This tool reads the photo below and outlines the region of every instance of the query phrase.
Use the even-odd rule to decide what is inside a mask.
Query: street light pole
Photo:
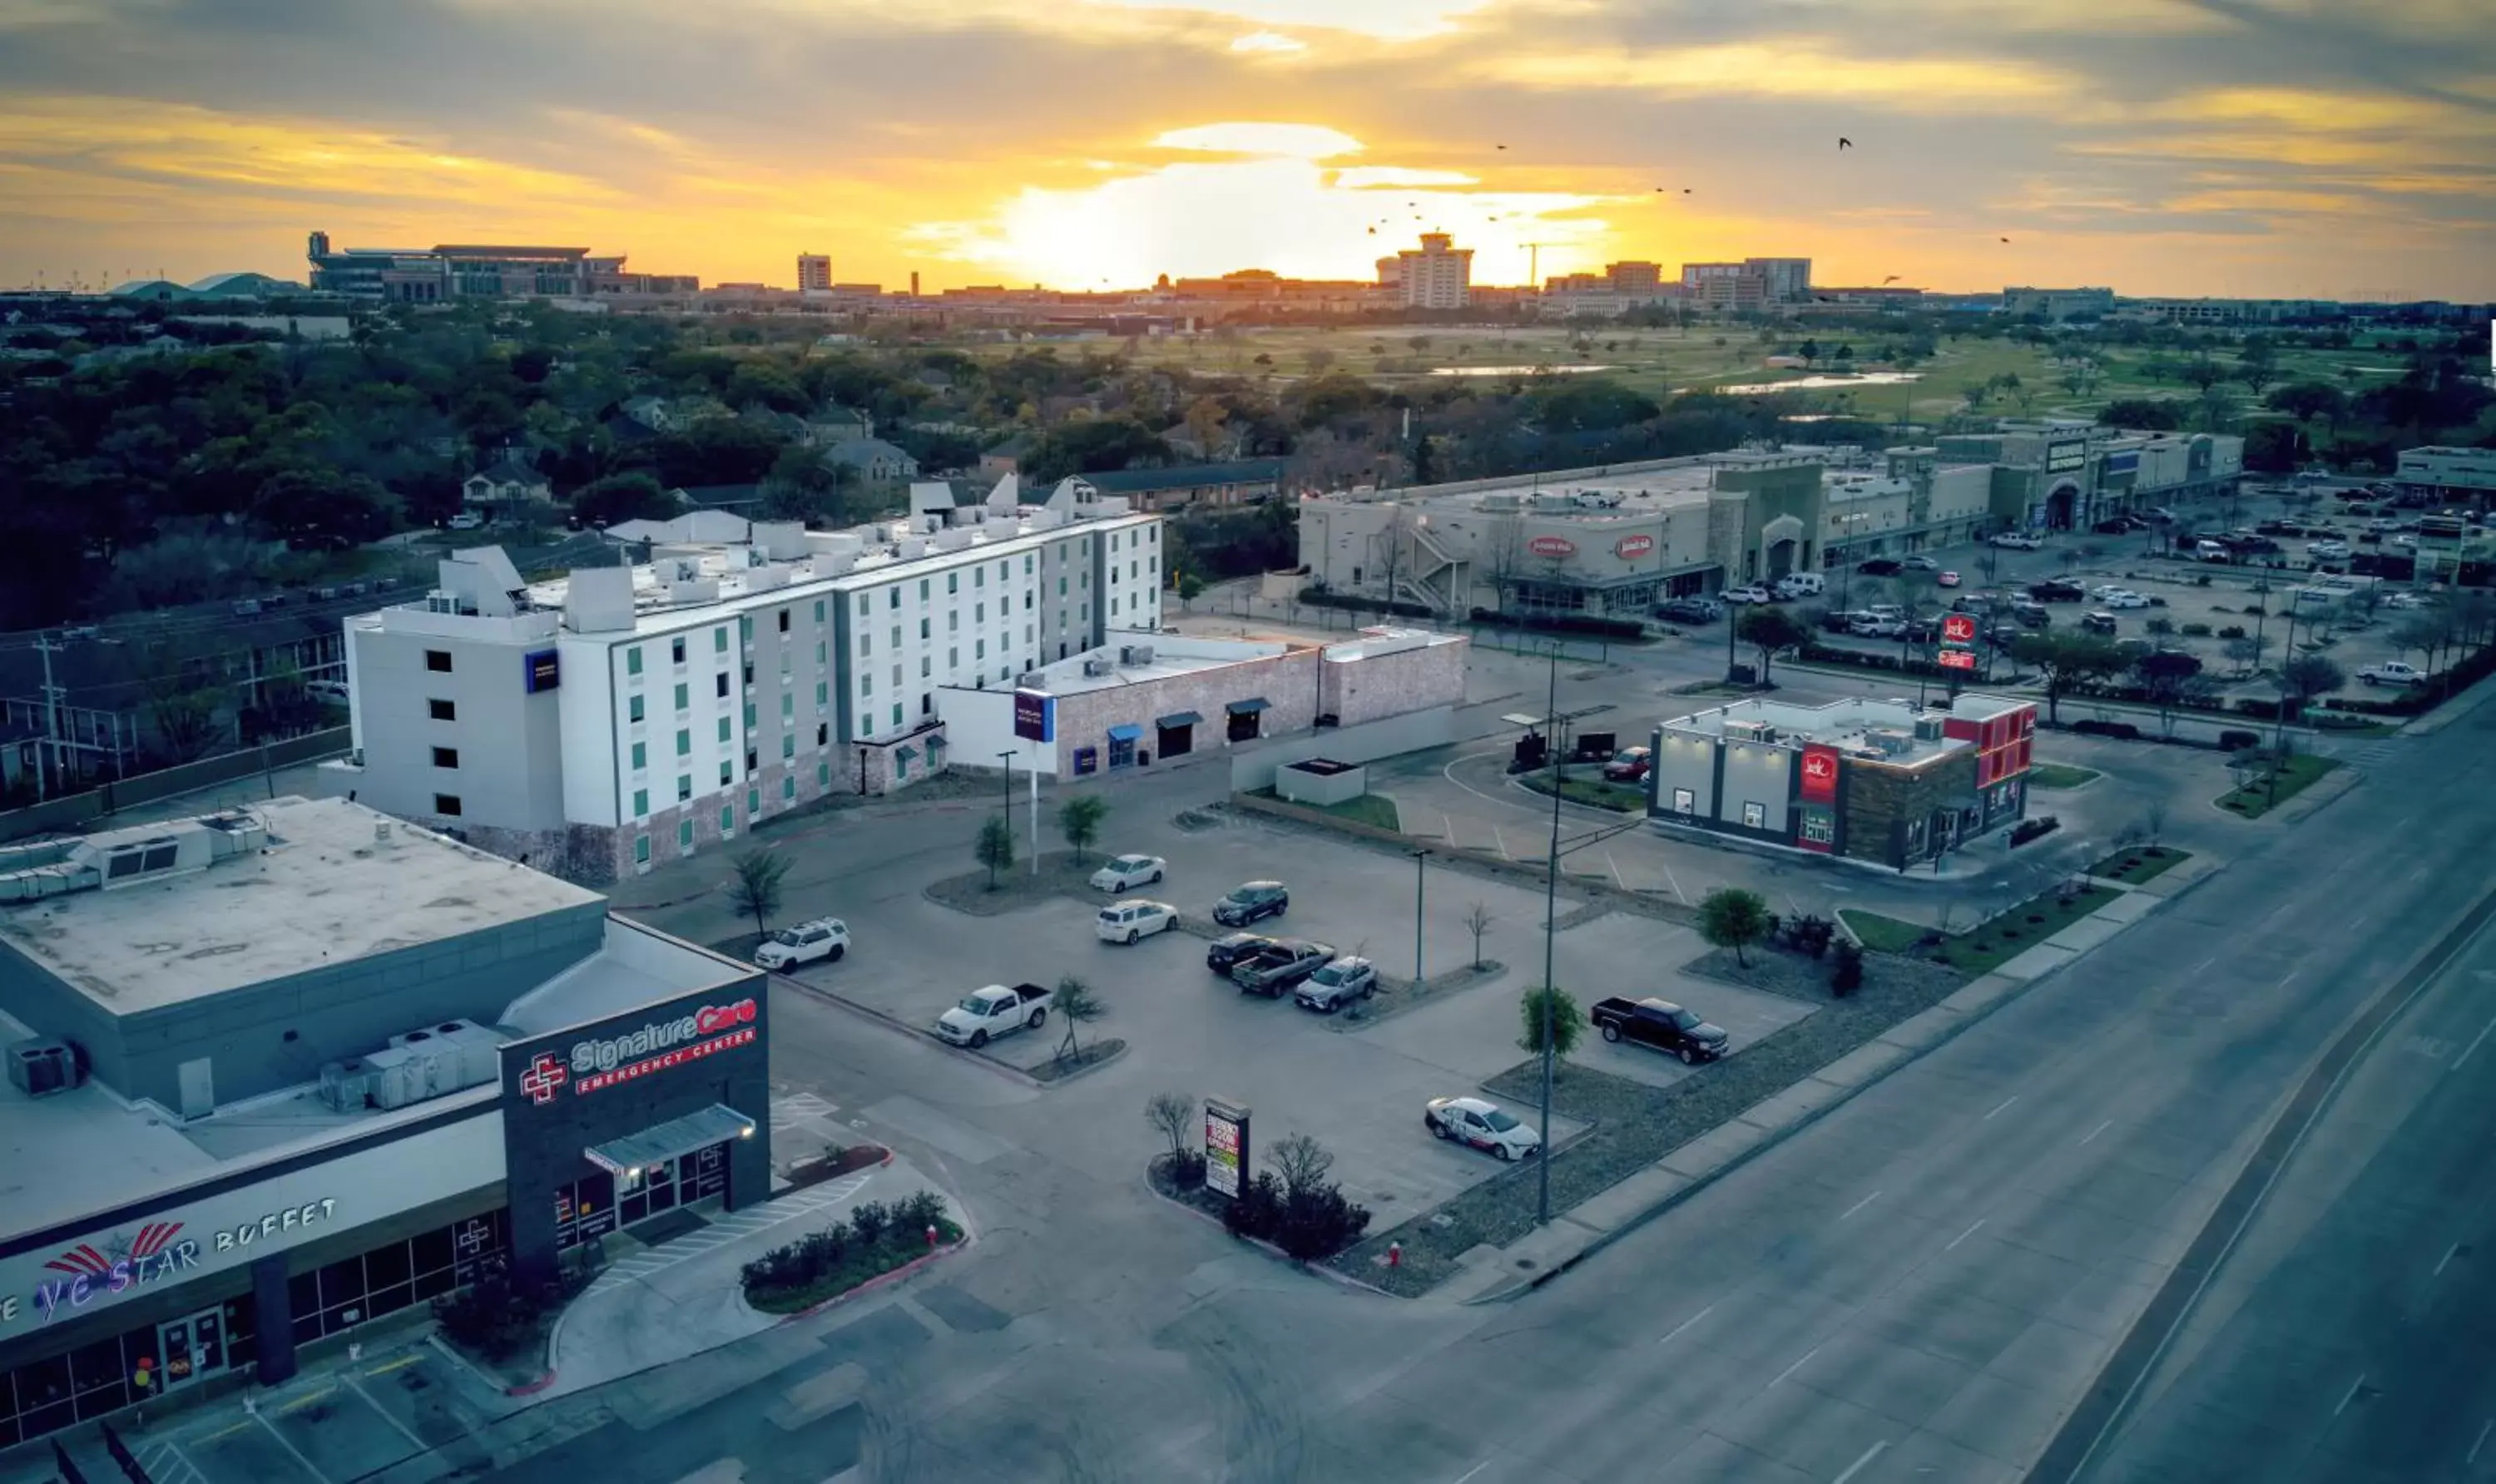
[[[1559,754],[1555,737],[1551,755],[1554,766],[1550,837],[1546,864],[1546,923],[1542,1003],[1541,1100],[1538,1186],[1538,1224],[1547,1224],[1550,1219],[1549,1156],[1553,1077],[1554,996],[1552,988],[1556,933],[1556,882],[1560,850],[1561,804],[1558,765]],[[1550,655],[1546,729],[1557,713],[1556,689],[1559,649],[1556,637]]]
[[[1003,797],[1001,814],[1010,841],[1012,829],[1012,804],[1013,800],[1011,767],[1014,753],[1010,749],[999,754],[1003,769]],[[1037,851],[1036,834],[1032,845]]]
[[[1414,982],[1418,992],[1424,979],[1423,963],[1423,912],[1425,864],[1428,853],[1425,850],[1416,849],[1411,852],[1417,867],[1416,892],[1415,957]]]

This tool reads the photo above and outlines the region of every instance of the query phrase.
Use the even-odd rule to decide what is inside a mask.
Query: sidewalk
[[[770,1329],[783,1318],[747,1308],[739,1288],[739,1269],[766,1252],[844,1220],[860,1203],[871,1199],[889,1205],[937,1187],[897,1154],[886,1163],[710,1220],[699,1229],[618,1259],[559,1317],[548,1344],[551,1380],[535,1395],[541,1400],[567,1395],[706,1351]],[[962,1214],[949,1194],[948,1205],[958,1221]]]
[[[1655,1164],[1610,1187],[1504,1248],[1479,1249],[1465,1256],[1463,1269],[1428,1296],[1435,1300],[1472,1305],[1510,1300],[1547,1282],[1824,1116],[1891,1071],[1945,1042],[1995,1007],[2226,867],[2226,862],[2197,854],[2167,873],[2137,886],[2100,880],[2119,895],[2090,914],[1867,1042],[1669,1154]]]

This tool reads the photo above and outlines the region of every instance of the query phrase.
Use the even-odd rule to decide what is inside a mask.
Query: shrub
[[[943,1197],[932,1191],[922,1190],[896,1205],[892,1212],[893,1229],[896,1236],[921,1241],[928,1227],[937,1225],[946,1218],[946,1205]]]
[[[1835,930],[1835,924],[1815,914],[1805,913],[1799,916],[1784,919],[1780,922],[1772,916],[1770,920],[1778,925],[1773,929],[1774,939],[1794,950],[1805,953],[1815,959],[1823,958],[1828,952]]]
[[[2216,635],[2223,639],[2240,639],[2248,636],[2248,632],[2240,625],[2227,625],[2217,629]]]
[[[1285,1196],[1273,1238],[1288,1255],[1298,1261],[1320,1260],[1331,1256],[1357,1241],[1371,1220],[1368,1210],[1344,1198],[1337,1184],[1330,1183]]]
[[[2138,726],[2129,723],[2083,719],[2071,724],[2070,730],[2075,733],[2126,740],[2137,740],[2140,735]]]
[[[2261,737],[2259,732],[2241,729],[2224,729],[2219,733],[2218,746],[2224,751],[2232,751],[2261,745]]]
[[[2049,816],[2022,820],[2014,826],[2011,834],[2010,843],[2014,848],[2051,832],[2059,827],[2059,818]]]
[[[1198,1150],[1182,1149],[1174,1152],[1167,1168],[1170,1179],[1177,1189],[1184,1190],[1197,1189],[1204,1183],[1206,1165],[1205,1157]]]
[[[1831,990],[1834,998],[1846,998],[1859,988],[1863,979],[1863,950],[1851,940],[1839,939],[1834,944],[1835,953],[1831,975]]]
[[[881,1202],[867,1201],[855,1208],[851,1217],[850,1225],[862,1245],[872,1245],[881,1237],[890,1222],[890,1214]]]
[[[2232,709],[2238,714],[2262,720],[2276,720],[2279,715],[2279,703],[2273,699],[2258,697],[2248,697],[2235,700]]]
[[[1223,1216],[1225,1227],[1235,1237],[1264,1240],[1271,1237],[1279,1226],[1284,1203],[1284,1192],[1280,1182],[1269,1172],[1261,1172],[1241,1188],[1240,1193],[1226,1206]]]
[[[2207,637],[2212,635],[2213,630],[2211,625],[2205,623],[2190,622],[2181,625],[2177,631],[2184,637]]]

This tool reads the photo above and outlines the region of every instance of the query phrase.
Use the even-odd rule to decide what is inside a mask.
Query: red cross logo
[[[520,1090],[541,1105],[550,1102],[555,1098],[557,1089],[568,1081],[568,1072],[549,1053],[540,1052],[518,1080]]]

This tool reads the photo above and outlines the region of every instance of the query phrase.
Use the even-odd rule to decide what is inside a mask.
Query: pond
[[[1607,365],[1569,364],[1552,364],[1541,366],[1518,365],[1455,367],[1435,368],[1429,374],[1435,376],[1457,377],[1484,377],[1528,376],[1540,374],[1569,374],[1607,371],[1618,368]]]
[[[1750,395],[1797,390],[1831,389],[1914,383],[1922,380],[1920,373],[1899,372],[1876,372],[1857,375],[1813,375],[1780,382],[1727,386],[1714,388],[1718,392],[1729,395]]]

